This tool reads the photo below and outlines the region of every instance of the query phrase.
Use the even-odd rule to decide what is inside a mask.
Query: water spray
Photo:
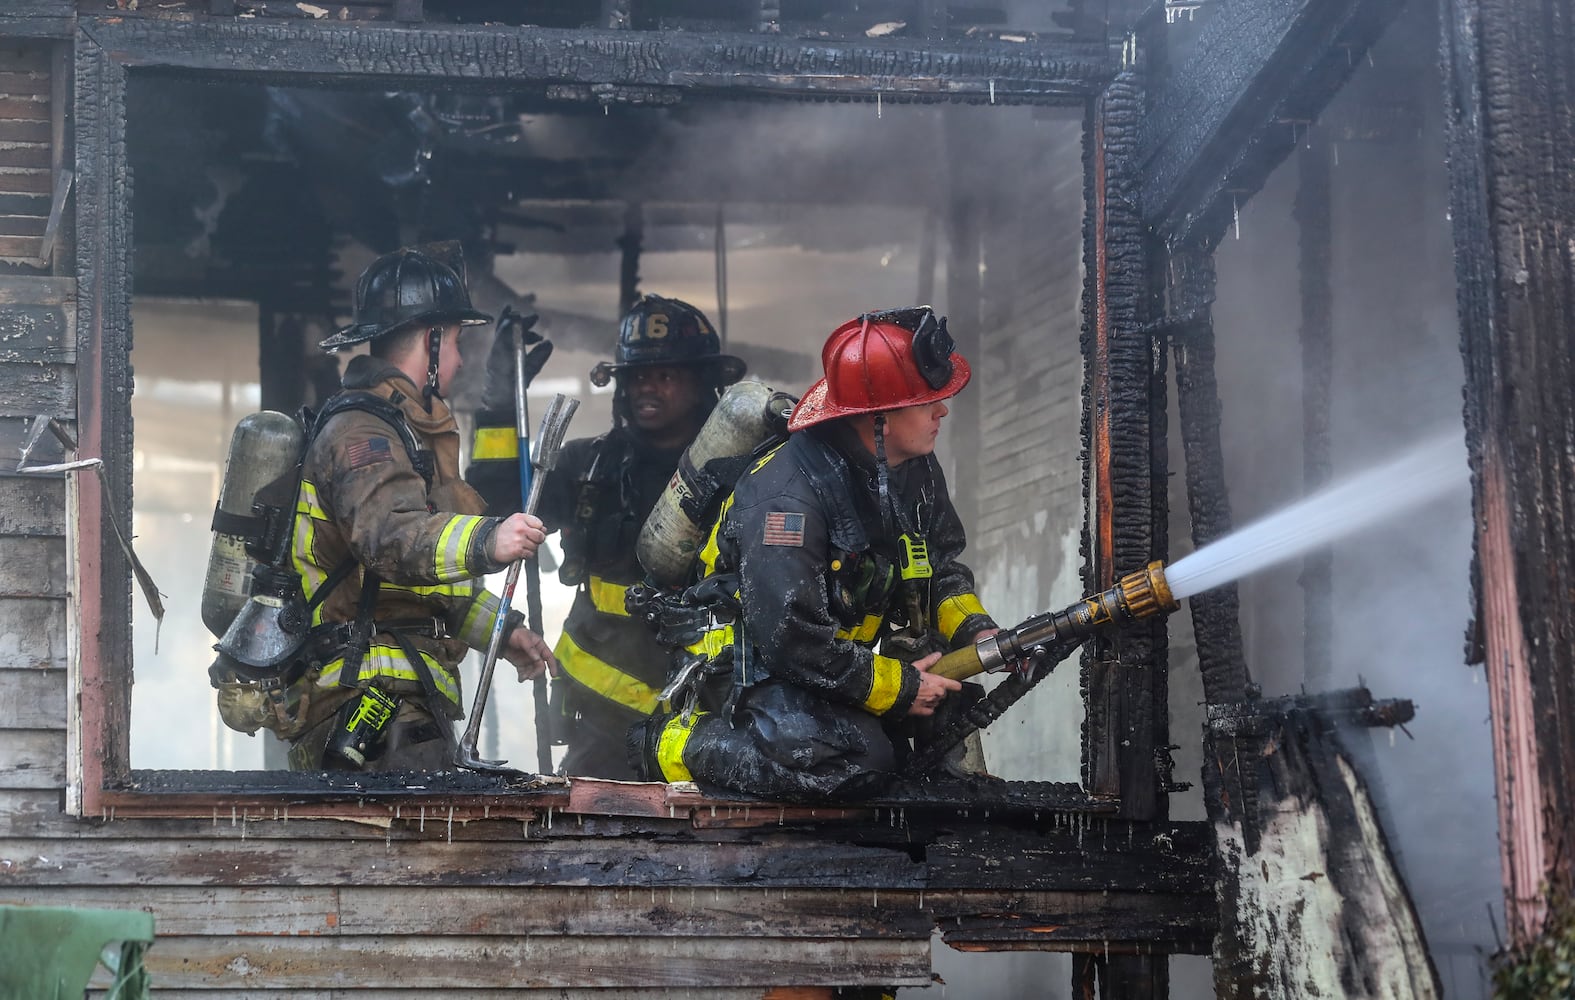
[[[1084,640],[1103,632],[1179,609],[1180,599],[1230,583],[1244,576],[1305,553],[1456,489],[1467,480],[1458,430],[1433,439],[1405,455],[1325,489],[1198,550],[1167,567],[1158,561],[1125,576],[1105,592],[1084,598],[1063,610],[1033,616],[1014,628],[1007,629],[943,656],[928,672],[961,681],[983,672],[999,671],[1044,655],[1051,643]]]

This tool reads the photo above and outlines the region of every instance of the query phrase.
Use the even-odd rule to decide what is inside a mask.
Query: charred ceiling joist
[[[127,65],[228,73],[241,64],[260,74],[310,78],[356,78],[368,82],[440,80],[490,87],[579,84],[604,88],[609,99],[618,99],[617,87],[676,88],[682,91],[775,93],[810,98],[917,99],[1074,104],[1098,92],[1110,76],[1104,46],[1054,38],[1025,43],[978,41],[912,44],[795,39],[773,34],[763,35],[459,26],[421,29],[311,24],[301,26],[213,19],[181,21],[131,17],[79,22],[82,32]]]

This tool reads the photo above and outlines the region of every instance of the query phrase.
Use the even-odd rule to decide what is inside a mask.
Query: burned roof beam
[[[38,38],[42,37],[69,38],[74,27],[76,12],[76,6],[73,0],[10,0],[0,12],[0,35],[15,38]]]
[[[996,103],[1076,103],[1101,90],[1111,73],[1103,46],[1044,38],[1030,43],[981,42],[813,41],[762,34],[710,34],[467,26],[404,28],[326,23],[284,24],[214,20],[175,21],[133,16],[110,18],[81,18],[81,30],[125,65],[225,73],[243,64],[264,75],[284,74],[325,79],[359,78],[388,81],[423,78],[504,88],[553,83],[672,88],[679,92],[748,92],[813,97],[992,101]]]
[[[1144,214],[1156,231],[1170,241],[1210,248],[1223,235],[1240,203],[1247,200],[1294,147],[1402,6],[1401,0],[1217,0],[1189,58],[1170,66],[1164,78],[1153,82],[1150,121],[1160,125],[1144,135],[1140,193]],[[1152,23],[1150,31],[1164,33],[1165,23]]]

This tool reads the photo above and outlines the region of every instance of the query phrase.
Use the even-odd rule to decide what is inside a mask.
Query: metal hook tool
[[[465,769],[512,774],[526,773],[506,766],[506,761],[482,759],[476,750],[479,731],[502,642],[504,623],[510,607],[524,560],[516,560],[508,569],[499,610],[483,665],[466,729],[456,750],[454,764]],[[578,401],[558,393],[547,407],[529,456],[532,473],[529,493],[524,504],[524,514],[534,514],[548,472],[556,465],[568,425],[578,405]]]
[[[108,514],[108,520],[118,543],[131,567],[134,577],[155,620],[155,649],[157,649],[157,632],[165,612],[159,589],[135,552],[127,533],[121,527],[110,483],[101,458],[69,458],[61,463],[27,465],[33,453],[47,431],[57,440],[69,456],[77,451],[78,443],[57,419],[41,414],[34,417],[22,446],[15,472],[22,475],[44,475],[92,470],[99,480]]]

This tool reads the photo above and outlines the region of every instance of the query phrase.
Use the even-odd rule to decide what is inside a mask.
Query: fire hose
[[[1179,607],[1165,578],[1163,564],[1156,560],[1141,570],[1126,575],[1108,590],[1082,599],[1064,609],[1032,616],[1013,628],[1003,630],[943,656],[928,672],[962,681],[984,672],[1013,671],[1001,683],[947,724],[910,757],[904,770],[912,778],[931,772],[952,749],[972,733],[993,723],[1090,637],[1145,619],[1172,612]]]

